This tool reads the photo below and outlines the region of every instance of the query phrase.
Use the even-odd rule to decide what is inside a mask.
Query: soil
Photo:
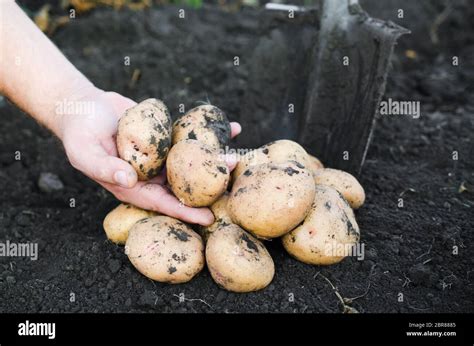
[[[136,271],[127,259],[123,248],[108,242],[102,228],[102,219],[118,203],[113,196],[70,166],[59,142],[46,130],[5,100],[0,105],[0,241],[39,243],[38,261],[27,258],[0,257],[0,312],[343,312],[343,307],[326,278],[336,287],[343,298],[356,298],[348,305],[360,312],[474,312],[473,212],[474,152],[472,137],[474,126],[473,75],[474,71],[473,8],[461,1],[456,2],[447,20],[439,26],[439,45],[432,44],[426,30],[443,7],[419,2],[431,11],[421,11],[409,2],[387,2],[387,7],[379,8],[376,1],[366,1],[365,6],[373,16],[392,20],[413,30],[413,34],[402,38],[395,52],[385,98],[420,101],[422,111],[419,119],[406,116],[380,116],[360,180],[367,193],[366,204],[356,213],[365,250],[363,261],[351,256],[335,266],[323,267],[305,265],[287,255],[278,240],[266,243],[276,265],[276,276],[269,287],[257,293],[237,294],[224,291],[214,283],[206,269],[188,284],[170,285],[150,281]],[[249,64],[247,47],[258,29],[258,15],[253,8],[234,13],[206,5],[202,10],[186,10],[186,22],[176,17],[177,7],[168,7],[137,12],[102,8],[77,18],[55,33],[52,39],[73,63],[101,88],[116,91],[137,100],[153,97],[162,98],[175,115],[181,102],[190,107],[207,100],[224,109],[232,120],[238,121],[239,107],[245,88]],[[47,193],[37,185],[40,175],[47,172],[56,174],[64,186],[56,182],[57,189]],[[130,82],[134,69],[141,69],[141,78],[134,84]],[[405,7],[406,19],[396,19],[397,7]],[[235,69],[232,58],[241,56],[241,65]],[[460,66],[452,66],[452,55],[459,56]],[[124,56],[130,56],[131,66],[124,66]],[[22,160],[14,160],[19,150]]]

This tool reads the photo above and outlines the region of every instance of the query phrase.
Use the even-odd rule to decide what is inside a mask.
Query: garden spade
[[[246,124],[250,139],[246,144],[254,148],[277,139],[292,139],[302,144],[309,153],[318,157],[327,166],[345,170],[356,175],[360,173],[369,145],[380,101],[383,94],[392,51],[398,37],[410,31],[392,23],[371,18],[356,1],[344,0],[324,0],[311,7],[299,7],[268,3],[262,14],[259,36],[253,49],[248,85],[241,111],[241,121]]]

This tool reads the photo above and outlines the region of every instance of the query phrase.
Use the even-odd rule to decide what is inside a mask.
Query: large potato
[[[172,147],[168,156],[167,163],[167,178],[173,192],[177,198],[187,206],[198,207],[209,206],[217,200],[226,190],[230,177],[229,170],[224,158],[219,155],[218,151],[199,141],[187,139],[179,142]]]
[[[188,139],[194,139],[203,142],[216,149],[223,148],[229,142],[231,134],[231,129],[230,124],[224,112],[218,108],[212,105],[204,105],[193,108],[184,115],[175,121],[173,125],[173,145],[180,141]]]
[[[157,215],[156,213],[138,208],[132,205],[122,203],[110,212],[108,213],[103,222],[104,229],[109,240],[117,244],[125,244],[130,229],[137,221]]]
[[[336,263],[340,261],[349,254],[353,246],[358,243],[360,237],[359,228],[355,219],[353,211],[342,196],[336,190],[331,187],[322,185],[317,185],[314,201],[310,211],[303,224],[290,232],[282,238],[283,246],[292,256],[301,261],[309,264],[322,265],[327,265]]]
[[[204,246],[201,237],[188,226],[181,221],[165,216],[158,216],[142,220],[136,223],[129,232],[129,236],[126,242],[125,250],[131,262],[138,271],[152,280],[176,284],[186,282],[192,279],[195,275],[201,271],[204,265]]]
[[[252,166],[265,163],[272,163],[277,164],[289,161],[294,161],[298,162],[307,168],[311,167],[311,161],[308,154],[302,146],[295,142],[290,140],[276,140],[278,141],[271,142],[240,157],[232,175],[233,181],[247,169]]]
[[[348,173],[337,169],[325,168],[314,171],[314,180],[316,184],[331,186],[341,193],[353,209],[356,209],[363,205],[365,198],[365,191],[355,177]]]
[[[262,289],[268,285],[272,280],[275,272],[273,260],[267,250],[261,242],[234,224],[219,227],[216,231],[211,234],[206,245],[206,259],[208,267],[212,277],[217,284],[230,291],[237,292],[249,292]]]
[[[206,243],[211,233],[217,230],[220,226],[225,225],[231,224],[232,221],[227,211],[227,205],[229,196],[229,192],[225,192],[219,199],[210,206],[210,208],[214,216],[215,220],[211,225],[204,227],[200,227],[201,236]]]
[[[119,121],[117,135],[117,148],[120,157],[131,164],[137,172],[139,180],[146,180],[158,175],[166,159],[171,143],[171,118],[167,107],[162,101],[155,99],[147,99],[126,111]]]
[[[234,222],[260,238],[271,238],[278,237],[290,231],[304,220],[311,207],[315,192],[315,186],[312,174],[299,163],[290,161],[282,164],[266,164],[250,167],[238,177],[232,188],[228,203],[228,212]]]

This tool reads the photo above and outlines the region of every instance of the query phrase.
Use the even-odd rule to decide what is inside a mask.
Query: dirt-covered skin
[[[248,168],[254,165],[266,163],[283,163],[287,161],[294,161],[299,163],[311,170],[311,164],[310,157],[302,146],[293,141],[284,139],[282,140],[273,141],[253,150],[248,152],[244,155],[240,157],[238,162],[232,174],[234,181]]]
[[[230,124],[226,115],[221,109],[212,105],[202,105],[192,109],[175,121],[173,125],[173,145],[180,141],[188,139],[192,139],[200,141],[216,149],[224,148],[229,142],[231,134],[231,129]]]
[[[175,144],[171,149],[167,161],[167,179],[172,191],[179,200],[187,206],[198,207],[210,206],[226,191],[230,177],[229,169],[224,159],[217,150],[209,146],[202,142],[192,139],[186,139]]]
[[[206,256],[207,267],[214,281],[220,286],[232,292],[248,292],[260,290],[266,287],[273,279],[275,272],[274,262],[263,243],[251,235],[235,224],[229,224],[227,225],[222,225],[213,232],[208,239],[205,252]]]
[[[108,239],[115,243],[123,245],[127,241],[129,231],[137,221],[157,215],[155,212],[141,209],[130,204],[120,203],[119,205],[108,213],[104,219],[103,227]]]
[[[120,157],[132,165],[136,171],[140,180],[148,180],[159,174],[161,169],[164,164],[171,145],[171,136],[172,130],[170,113],[165,104],[160,100],[150,98],[143,101],[126,111],[124,115],[119,119],[117,134],[117,149]]]
[[[199,227],[199,232],[205,243],[211,234],[216,231],[219,227],[228,225],[232,223],[232,221],[228,213],[227,209],[227,205],[229,197],[229,193],[225,192],[220,198],[209,207],[214,215],[215,221],[211,225],[207,226],[203,226]]]
[[[149,278],[156,281],[175,284],[188,282],[203,269],[205,260],[204,255],[204,246],[201,237],[183,222],[166,216],[156,216],[151,218],[147,218],[139,221],[130,229],[128,238],[125,245],[125,251],[133,266],[144,275]]]
[[[275,164],[269,163],[250,167],[239,176],[232,187],[227,205],[227,211],[232,221],[259,238],[266,239],[279,237],[293,229],[302,222],[310,210],[314,200],[315,188],[312,172],[306,169],[297,161],[288,161],[284,163]]]
[[[340,262],[344,257],[352,254],[357,255],[355,246],[358,242],[360,238],[360,231],[352,209],[341,193],[329,186],[321,185],[316,185],[316,194],[310,211],[302,224],[282,237],[283,246],[293,257],[305,263],[319,265],[330,265]]]
[[[313,172],[314,180],[317,185],[326,185],[334,188],[341,193],[353,209],[357,209],[361,207],[365,200],[365,191],[355,177],[348,173],[340,170],[327,168],[323,169],[318,169]]]
[[[364,296],[353,301],[352,306],[361,312],[472,312],[474,308],[473,210],[474,156],[472,139],[474,106],[472,80],[474,72],[472,54],[474,10],[469,4],[455,11],[439,28],[440,45],[433,46],[428,36],[408,35],[398,43],[385,98],[421,101],[422,114],[419,119],[403,116],[384,116],[379,119],[360,180],[366,191],[366,203],[355,213],[365,248],[365,259],[347,258],[336,266],[316,267],[297,262],[285,252],[279,241],[264,242],[275,262],[275,278],[265,290],[244,295],[227,292],[217,287],[206,268],[190,282],[179,286],[151,282],[133,268],[122,248],[107,241],[102,228],[102,219],[117,203],[113,196],[72,168],[54,137],[5,101],[0,110],[0,241],[38,242],[39,254],[37,262],[26,258],[0,257],[0,312],[7,312],[342,312],[339,300],[321,274],[327,277],[344,297]],[[208,97],[213,104],[223,105],[231,120],[236,121],[247,75],[249,53],[244,47],[256,30],[258,20],[248,9],[240,16],[208,9],[198,15],[190,10],[185,13],[189,21],[177,20],[175,7],[146,13],[108,10],[99,10],[86,17],[79,17],[55,34],[53,39],[71,60],[100,87],[117,91],[139,101],[149,97],[163,98],[173,114],[179,114],[178,105],[183,102],[190,108]],[[410,1],[411,7],[400,5],[387,9],[387,18],[410,28],[418,22],[428,28],[436,16],[416,9],[416,2]],[[40,172],[55,172],[66,186],[63,190],[46,194],[36,186]],[[129,87],[133,69],[140,69],[143,75],[134,88]],[[417,59],[406,58],[405,49],[430,48],[417,51]],[[179,302],[179,293],[204,300],[209,306],[198,300]],[[396,16],[398,6],[405,8],[405,20],[398,20]],[[455,54],[460,56],[461,66],[453,67],[450,58]],[[131,66],[123,66],[123,55],[131,56]],[[241,56],[239,67],[232,67],[233,56]],[[21,161],[15,161],[15,151],[21,151]],[[70,293],[76,293],[76,303],[70,303]],[[458,152],[458,160],[452,160],[454,150]],[[458,255],[453,255],[453,246],[458,246]],[[399,292],[404,294],[403,302],[398,301]],[[294,293],[294,302],[289,301],[289,293]],[[397,207],[401,197],[404,207]],[[386,2],[375,1],[386,8]],[[72,197],[76,207],[70,207]]]

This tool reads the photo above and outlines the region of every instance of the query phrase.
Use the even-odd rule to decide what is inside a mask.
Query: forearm
[[[61,138],[61,131],[62,115],[57,111],[59,103],[70,102],[85,98],[98,91],[62,54],[57,48],[36,26],[13,1],[2,1],[0,3],[0,92],[6,96],[22,109],[51,130]]]

